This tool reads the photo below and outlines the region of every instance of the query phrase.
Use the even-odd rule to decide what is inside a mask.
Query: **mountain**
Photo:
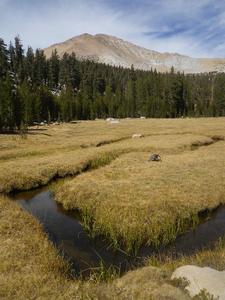
[[[71,54],[73,51],[79,59],[93,59],[94,61],[117,66],[129,67],[133,64],[134,68],[145,70],[155,69],[162,72],[169,71],[173,65],[175,70],[187,73],[216,72],[225,72],[225,59],[219,58],[195,58],[175,53],[162,53],[144,48],[115,37],[103,34],[91,35],[86,33],[72,38],[61,43],[55,44],[45,49],[44,50],[46,56],[50,57],[53,50],[56,49],[61,58],[65,52]]]

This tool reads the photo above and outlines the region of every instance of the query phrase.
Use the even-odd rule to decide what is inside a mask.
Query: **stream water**
[[[204,219],[200,225],[195,229],[187,232],[179,236],[174,242],[167,246],[159,248],[157,251],[149,247],[143,247],[136,257],[127,255],[120,250],[115,251],[110,246],[108,242],[100,238],[91,239],[83,229],[79,215],[75,213],[65,211],[60,204],[55,201],[53,196],[47,187],[40,189],[19,193],[13,196],[13,199],[18,201],[21,206],[37,218],[43,226],[50,239],[59,250],[59,251],[71,264],[71,270],[74,275],[88,276],[91,270],[99,267],[102,261],[106,267],[112,266],[117,267],[121,273],[143,263],[143,259],[155,253],[165,254],[166,253],[175,256],[191,254],[203,248],[212,248],[218,239],[225,236],[225,207],[221,206],[210,215],[210,219]]]

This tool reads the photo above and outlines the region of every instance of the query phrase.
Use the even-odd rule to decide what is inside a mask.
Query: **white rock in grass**
[[[225,271],[218,271],[209,267],[204,267],[202,268],[197,266],[191,265],[188,265],[177,268],[173,273],[171,279],[183,279],[188,282],[187,289],[191,297],[193,297],[204,291],[215,298],[212,299],[225,300]]]
[[[134,134],[133,133],[132,138],[142,138],[144,136],[141,134]]]
[[[115,119],[111,121],[110,120],[110,124],[118,124],[119,122],[119,120]]]

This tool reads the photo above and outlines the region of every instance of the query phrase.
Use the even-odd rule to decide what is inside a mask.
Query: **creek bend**
[[[210,213],[210,218],[202,217],[201,223],[194,229],[192,229],[177,237],[175,241],[164,247],[159,247],[156,251],[150,247],[145,247],[141,248],[136,256],[131,256],[119,250],[113,250],[107,241],[102,238],[91,239],[82,226],[81,219],[78,213],[67,211],[63,209],[62,205],[57,203],[54,198],[48,187],[45,187],[30,191],[18,193],[10,198],[16,201],[27,211],[37,218],[42,225],[49,238],[57,248],[60,254],[64,256],[71,264],[71,272],[73,276],[77,276],[88,277],[91,271],[98,268],[103,261],[105,268],[113,266],[119,270],[121,274],[126,271],[143,264],[144,259],[154,254],[167,255],[174,257],[178,257],[181,255],[190,255],[204,248],[213,248],[217,240],[225,236],[225,206],[220,206]]]

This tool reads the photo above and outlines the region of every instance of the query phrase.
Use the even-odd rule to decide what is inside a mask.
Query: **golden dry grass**
[[[47,126],[35,134],[28,134],[27,139],[14,135],[0,135],[0,192],[9,192],[13,190],[24,190],[47,184],[53,177],[78,174],[82,170],[87,168],[87,165],[95,161],[98,165],[99,157],[103,155],[108,156],[108,160],[112,159],[123,153],[134,151],[158,151],[169,152],[182,151],[186,148],[190,148],[192,143],[211,143],[210,137],[217,135],[223,136],[224,129],[223,124],[224,119],[203,119],[197,120],[193,119],[175,120],[123,120],[118,124],[110,124],[105,121],[88,121],[75,124],[65,124],[57,126]],[[142,139],[132,140],[131,135],[138,132],[143,133],[146,137]],[[98,145],[105,145],[100,147],[95,147]]]
[[[148,137],[137,140],[128,139],[129,140],[111,144],[100,147],[91,147],[83,149],[78,148],[78,149],[72,151],[67,149],[63,151],[62,149],[55,152],[48,153],[48,155],[44,155],[13,158],[1,161],[0,186],[0,192],[9,192],[13,190],[24,190],[47,184],[50,180],[56,176],[61,177],[68,175],[76,175],[88,168],[98,167],[107,163],[116,157],[124,153],[135,151],[152,151],[171,152],[182,151],[186,148],[190,148],[192,144],[211,143],[212,139],[202,136],[188,134],[183,136],[179,135],[162,136],[158,136]]]
[[[40,298],[51,299],[63,297],[66,292],[64,285],[67,284],[65,274],[67,270],[67,266],[63,259],[58,256],[56,251],[43,232],[42,228],[35,219],[26,213],[14,203],[7,198],[0,197],[0,258],[0,299],[35,299]]]
[[[118,124],[110,124],[103,120],[43,127],[41,131],[34,131],[25,138],[9,135],[0,135],[0,192],[8,193],[13,190],[23,190],[46,184],[56,176],[77,175],[88,169],[103,167],[81,175],[57,187],[57,196],[67,209],[79,208],[83,211],[84,220],[94,234],[106,234],[115,244],[122,243],[128,249],[137,247],[144,243],[166,242],[172,239],[181,231],[196,221],[195,217],[198,211],[207,208],[212,208],[224,201],[224,179],[225,175],[224,153],[225,145],[223,141],[191,151],[194,146],[214,143],[214,136],[225,137],[225,118],[201,118],[203,119],[156,120],[123,120]],[[67,265],[58,255],[57,251],[48,240],[38,222],[7,198],[0,196],[0,298],[5,299],[172,299],[189,299],[181,289],[171,285],[170,276],[173,269],[180,264],[192,263],[220,268],[224,268],[224,246],[212,251],[204,251],[192,257],[187,257],[175,262],[158,263],[160,268],[149,266],[129,273],[111,283],[82,282],[68,279],[65,272]],[[147,161],[150,152],[161,152],[163,163],[151,163]],[[131,136],[135,133],[144,134],[144,138],[132,140]],[[89,224],[90,217],[93,223]]]
[[[170,273],[154,267],[146,267],[135,272],[131,272],[119,279],[107,284],[101,283],[95,283],[91,281],[85,282],[69,279],[67,275],[67,264],[58,255],[56,250],[49,241],[43,232],[42,228],[34,218],[20,208],[8,198],[0,196],[0,267],[0,298],[9,300],[16,299],[80,299],[98,299],[102,300],[109,299],[138,299],[156,299],[167,299],[166,289],[172,295],[170,299],[187,299],[184,293],[179,289],[174,287],[166,282]]]
[[[85,121],[75,124],[64,124],[57,126],[54,125],[39,127],[39,129],[31,128],[26,138],[22,138],[17,135],[0,135],[0,160],[4,160],[21,157],[31,156],[48,155],[57,151],[74,150],[80,147],[85,147],[94,146],[103,143],[131,137],[132,134],[136,133],[140,133],[144,135],[153,135],[184,134],[189,133],[201,135],[206,135],[210,136],[215,135],[224,135],[225,124],[224,126],[225,118],[203,118],[201,119],[154,119],[138,120],[140,119],[123,120],[118,124],[111,124],[108,122],[102,120],[96,121]]]
[[[177,282],[171,281],[172,272],[178,267],[184,265],[189,265],[191,264],[201,266],[208,266],[220,270],[224,270],[225,266],[225,247],[224,241],[219,241],[214,250],[203,250],[191,256],[185,257],[175,260],[170,257],[164,258],[163,261],[150,259],[146,261],[146,267],[140,268],[134,271],[130,271],[120,278],[115,280],[111,283],[98,285],[95,292],[98,297],[105,299],[118,299],[122,300],[129,299],[150,299],[159,300],[163,299],[178,300],[185,300],[191,298],[183,291],[184,284],[181,282]],[[196,300],[211,299],[209,298],[196,298]]]
[[[178,267],[184,265],[197,265],[201,267],[208,266],[215,269],[222,271],[225,269],[225,243],[224,236],[222,239],[218,240],[215,246],[215,248],[211,249],[204,249],[197,252],[197,253],[190,256],[184,256],[178,259],[172,259],[170,256],[166,257],[161,258],[163,259],[156,258],[154,259],[150,258],[150,259],[146,261],[146,265],[152,265],[163,268],[163,269],[169,271],[167,272],[171,272]]]
[[[127,274],[120,278],[109,284],[101,284],[96,288],[96,292],[97,298],[109,300],[111,299],[128,300],[126,299],[133,300],[139,299],[142,300],[187,300],[191,298],[180,288],[173,286],[173,284],[170,280],[171,273],[165,269],[148,266],[149,267],[144,267],[137,270],[128,272]]]
[[[90,230],[95,234],[105,234],[115,245],[124,243],[127,250],[138,247],[144,243],[157,245],[161,243],[166,243],[174,239],[181,232],[189,226],[198,221],[196,217],[198,212],[207,208],[211,209],[225,202],[225,163],[224,158],[225,142],[218,143],[192,151],[172,155],[164,154],[162,163],[148,162],[148,152],[136,152],[122,155],[109,165],[94,171],[83,174],[67,183],[60,185],[56,191],[57,200],[61,202],[66,209],[80,209],[84,216],[88,215],[90,222]]]

